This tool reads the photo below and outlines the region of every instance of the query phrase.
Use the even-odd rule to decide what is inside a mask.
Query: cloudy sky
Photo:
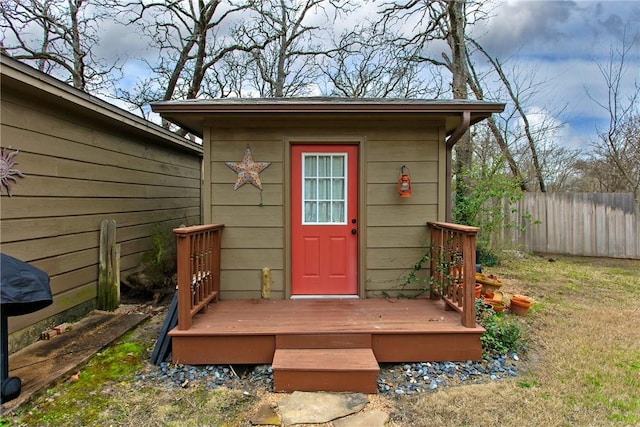
[[[640,80],[640,1],[569,1],[487,0],[488,17],[475,23],[470,29],[472,35],[477,38],[488,52],[499,59],[508,71],[517,70],[523,85],[528,78],[535,81],[535,90],[528,104],[528,113],[537,112],[531,120],[550,118],[566,124],[561,131],[559,139],[563,145],[573,148],[586,147],[595,135],[596,126],[606,127],[606,112],[596,106],[587,94],[599,99],[606,99],[606,87],[597,65],[598,61],[604,64],[608,61],[611,47],[620,47],[625,33],[628,41],[636,36],[636,45],[628,58],[628,67],[623,88],[629,93],[633,92],[634,80]],[[106,36],[108,49],[136,52],[142,57],[145,53],[145,41],[140,38],[133,37],[121,28],[113,27]],[[129,80],[145,73],[145,64],[130,56],[127,67]],[[382,1],[363,0],[360,14],[372,16]]]
[[[630,56],[624,86],[628,94],[633,91],[634,79],[640,82],[640,1],[501,1],[494,3],[493,17],[474,26],[473,32],[491,54],[523,70],[534,72],[538,80],[545,82],[532,100],[531,107],[552,115],[566,105],[566,111],[557,118],[568,122],[563,131],[566,145],[573,147],[583,146],[594,133],[596,126],[606,126],[605,112],[596,105],[587,95],[587,91],[595,98],[606,99],[606,88],[604,80],[597,66],[597,62],[606,63],[609,59],[610,47],[620,47],[626,30],[627,40],[631,40],[635,34],[637,41]]]

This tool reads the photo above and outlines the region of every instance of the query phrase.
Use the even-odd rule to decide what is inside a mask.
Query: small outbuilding
[[[428,237],[427,221],[448,221],[450,209],[451,148],[470,126],[504,109],[503,103],[458,100],[352,99],[319,97],[315,98],[226,99],[174,101],[153,104],[153,109],[165,119],[202,138],[204,154],[203,224],[224,224],[221,243],[220,299],[248,299],[261,297],[261,271],[266,268],[271,274],[271,297],[275,299],[332,297],[363,298],[396,293],[401,278],[423,254]]]

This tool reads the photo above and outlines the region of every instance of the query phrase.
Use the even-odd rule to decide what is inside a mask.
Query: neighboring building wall
[[[272,299],[286,298],[289,234],[287,229],[289,178],[289,143],[322,143],[360,141],[360,253],[361,296],[380,296],[383,292],[396,293],[402,278],[425,252],[427,234],[426,221],[444,220],[445,161],[442,123],[428,123],[421,119],[401,121],[368,120],[305,120],[291,118],[281,121],[273,119],[240,123],[226,122],[227,128],[208,128],[205,133],[205,169],[205,181],[211,185],[203,196],[205,222],[224,224],[222,247],[221,297],[225,299],[260,298],[261,269],[268,266],[272,271]],[[260,175],[264,192],[248,184],[234,192],[233,187],[237,174],[224,163],[230,161],[240,161],[247,145],[251,147],[254,160],[272,162]],[[401,200],[396,190],[401,165],[409,167],[413,184],[413,197]]]
[[[18,84],[9,77],[21,77],[17,71],[7,78],[3,73],[11,71],[3,64],[1,126],[2,147],[20,151],[14,158],[16,166],[25,176],[12,185],[13,197],[2,194],[0,232],[2,252],[34,265],[50,275],[54,304],[33,314],[9,318],[9,333],[15,332],[41,321],[59,322],[65,313],[80,315],[94,307],[98,275],[99,240],[101,220],[114,219],[117,225],[117,242],[121,244],[121,278],[126,277],[139,263],[144,252],[152,248],[151,237],[157,228],[168,230],[181,224],[200,224],[201,149],[122,110],[110,109],[108,116],[100,115],[100,104],[93,109],[76,104],[72,98],[77,95],[84,103],[89,97],[63,88],[61,94],[71,99],[63,101],[59,95],[60,88],[43,86],[39,89],[28,86],[29,76],[24,76],[25,84]]]

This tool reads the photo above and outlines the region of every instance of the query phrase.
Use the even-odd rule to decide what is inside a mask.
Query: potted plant
[[[517,315],[521,316],[526,315],[531,305],[531,301],[526,297],[518,295],[511,297],[510,302],[510,306],[509,304],[510,311]]]

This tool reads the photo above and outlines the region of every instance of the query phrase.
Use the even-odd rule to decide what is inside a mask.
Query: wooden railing
[[[178,330],[186,330],[191,327],[193,317],[202,310],[206,310],[209,303],[219,298],[220,282],[220,242],[223,225],[214,224],[185,227],[174,229],[177,239],[177,270],[178,292]]]
[[[429,222],[431,246],[431,275],[433,279],[432,285],[438,293],[442,296],[447,308],[458,311],[461,315],[461,323],[466,327],[475,327],[475,280],[476,248],[475,244],[478,228],[442,222]]]

